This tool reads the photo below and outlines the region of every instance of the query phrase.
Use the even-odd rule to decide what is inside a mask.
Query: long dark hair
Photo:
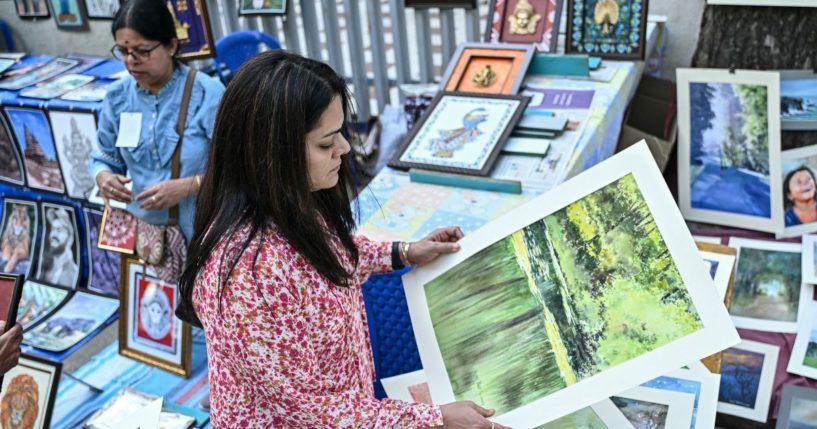
[[[344,79],[323,63],[280,50],[259,54],[247,62],[230,82],[223,96],[217,115],[207,169],[198,195],[193,237],[189,247],[187,264],[180,280],[181,302],[177,313],[185,320],[200,324],[192,310],[192,294],[196,278],[214,249],[223,240],[229,240],[239,226],[248,225],[251,232],[229,264],[227,274],[220,279],[222,290],[240,257],[257,234],[263,234],[265,225],[271,221],[277,226],[280,234],[304,256],[320,274],[336,285],[346,286],[353,273],[345,270],[329,243],[329,238],[321,220],[336,234],[353,261],[358,261],[358,251],[353,239],[354,219],[350,202],[357,196],[351,183],[349,157],[343,154],[338,183],[334,188],[311,192],[310,188],[306,135],[318,126],[320,118],[335,97],[341,97],[345,119],[351,115],[350,99]]]
[[[177,39],[175,23],[166,3],[161,0],[127,0],[118,10],[113,19],[111,31],[115,39],[117,29],[129,28],[137,32],[146,39],[159,42],[168,47],[173,39]]]
[[[811,177],[813,182],[817,185],[817,177],[816,179],[814,173],[807,165],[803,165],[798,168],[788,173],[785,177],[783,183],[783,191],[784,209],[787,210],[794,206],[794,202],[788,196],[791,190],[790,187],[790,182],[794,175],[800,171],[804,171],[808,172]]]

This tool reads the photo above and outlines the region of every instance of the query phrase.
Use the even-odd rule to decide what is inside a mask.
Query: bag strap
[[[192,66],[189,70],[185,84],[176,130],[179,136],[179,139],[174,152],[171,165],[171,180],[179,178],[180,172],[180,160],[184,129],[193,85],[197,71]],[[179,205],[177,204],[169,209],[169,224],[173,225],[178,224],[179,214]]]

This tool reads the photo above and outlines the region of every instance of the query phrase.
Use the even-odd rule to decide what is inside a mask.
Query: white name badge
[[[120,121],[117,139],[115,147],[132,148],[137,147],[141,132],[142,116],[141,112],[123,112],[120,116]]]

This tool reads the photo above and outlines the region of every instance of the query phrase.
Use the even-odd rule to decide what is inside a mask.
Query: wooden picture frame
[[[50,427],[53,412],[62,370],[62,363],[52,361],[36,356],[24,353],[20,357],[18,365],[13,368],[5,374],[2,384],[2,390],[0,394],[0,408],[4,409],[11,400],[31,400],[37,397],[36,404],[29,404],[21,419],[34,429],[46,429]]]
[[[35,20],[41,18],[48,18],[50,15],[50,11],[47,5],[48,0],[14,0],[15,10],[19,18],[24,19],[30,19]]]
[[[58,30],[77,32],[89,31],[89,23],[87,14],[85,11],[85,6],[83,0],[49,0],[49,4],[53,12],[53,16]],[[69,9],[61,9],[66,6]]]
[[[287,15],[287,0],[239,0],[239,15],[242,16],[267,15]]]
[[[210,58],[215,56],[215,47],[206,2],[202,0],[168,0],[168,6],[176,24],[176,32],[180,47],[176,57],[183,60]]]
[[[442,90],[448,91],[514,95],[519,92],[526,73],[535,52],[535,47],[531,45],[516,45],[492,43],[464,43],[459,45],[447,67],[441,82]]]
[[[122,355],[186,378],[192,374],[192,333],[191,326],[177,318],[174,313],[178,298],[178,286],[169,284],[158,279],[153,271],[143,263],[133,257],[123,256],[120,297],[119,351]],[[147,307],[155,305],[160,309],[162,320],[149,320],[154,315],[141,312],[142,307]],[[144,326],[158,321],[154,327]],[[149,304],[143,299],[150,299]]]
[[[649,0],[567,0],[568,9],[567,13],[565,54],[585,54],[610,59],[645,60],[647,37],[646,32]],[[629,17],[625,16],[625,11],[630,11]],[[617,30],[620,34],[612,36]],[[602,21],[598,23],[597,19],[601,17]]]
[[[406,170],[413,168],[418,168],[453,173],[488,176],[502,148],[509,137],[513,128],[520,119],[529,100],[526,96],[512,95],[478,94],[457,92],[441,92],[436,96],[423,116],[405,138],[388,165],[394,168]],[[492,120],[486,120],[493,114]]]
[[[539,52],[557,52],[561,19],[563,0],[491,0],[488,12],[488,16],[484,40],[490,43],[517,43],[526,44],[533,43]],[[525,12],[528,24],[527,28],[517,29],[517,25],[512,25],[511,16]],[[534,11],[532,14],[528,13],[531,7]]]

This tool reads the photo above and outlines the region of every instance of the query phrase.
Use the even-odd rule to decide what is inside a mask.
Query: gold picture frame
[[[119,325],[119,354],[185,378],[192,374],[192,330],[190,325],[179,320],[173,312],[178,297],[177,286],[161,281],[149,267],[137,258],[123,255],[122,264],[120,297],[121,301]],[[152,325],[151,316],[160,316],[160,322]],[[143,305],[152,309],[147,312],[140,312]],[[168,320],[170,325],[161,325]],[[146,298],[151,302],[145,303]]]

